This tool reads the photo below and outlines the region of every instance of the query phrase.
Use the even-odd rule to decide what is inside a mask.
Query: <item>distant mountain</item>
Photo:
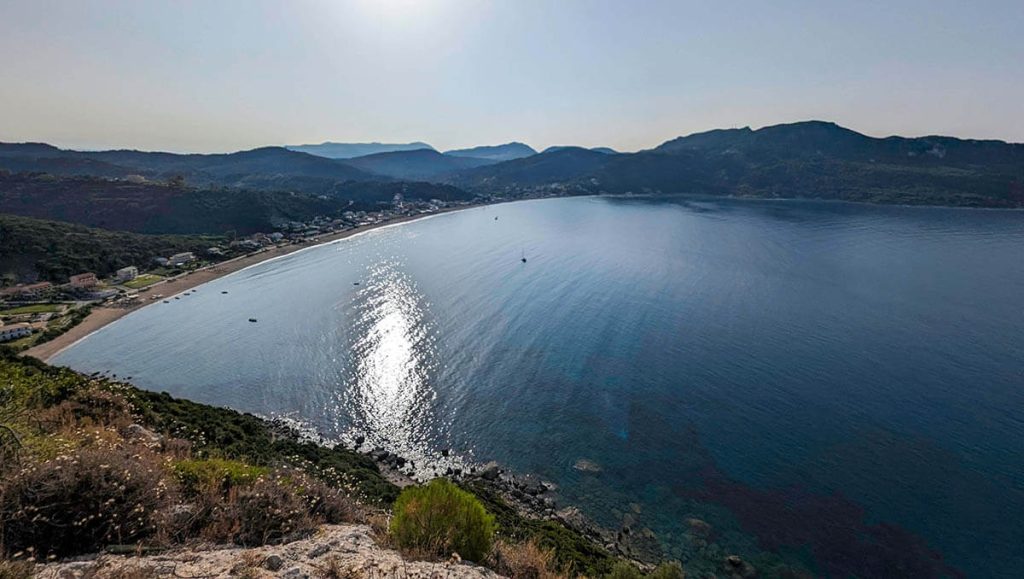
[[[532,156],[538,153],[533,148],[523,143],[517,142],[511,142],[503,145],[485,146],[479,146],[471,148],[446,151],[445,155],[460,157],[467,157],[491,160],[497,162],[510,160]]]
[[[551,152],[546,151],[536,155],[461,172],[452,177],[452,183],[466,187],[488,189],[495,187],[506,188],[547,186],[569,182],[575,182],[587,175],[599,170],[607,162],[609,155],[577,147],[564,147]]]
[[[362,171],[392,178],[406,180],[433,180],[457,171],[494,163],[492,160],[476,158],[452,156],[429,149],[381,153],[345,160],[347,164]]]
[[[870,137],[831,122],[819,121],[807,121],[777,125],[754,130],[748,128],[715,130],[672,139],[652,151],[667,153],[699,152],[715,154],[741,154],[748,157],[804,158],[816,157],[856,162],[911,164],[922,166],[946,165],[953,166],[981,165],[990,167],[1024,162],[1024,145],[1007,143],[1003,141],[963,139],[940,136],[909,138],[894,136],[883,138]]]
[[[203,187],[218,186],[266,190],[294,190],[320,194],[330,192],[337,183],[353,180],[372,180],[380,178],[338,161],[276,147],[267,147],[227,154],[181,154],[127,150],[88,152],[71,151],[40,144],[0,144],[0,168],[16,172],[40,172],[68,176],[125,177],[137,174],[154,181],[166,181],[180,175],[188,185]]]
[[[796,197],[889,203],[1000,207],[1024,207],[1024,145],[936,136],[873,138],[828,122],[810,121],[755,129],[750,128],[718,130],[679,137],[650,150],[634,153],[610,155],[579,148],[556,148],[532,157],[464,171],[451,177],[450,182],[485,193],[524,194],[557,186],[562,193],[691,193],[775,198]]]
[[[347,159],[379,153],[418,150],[422,149],[435,150],[432,146],[426,143],[418,142],[399,144],[374,142],[370,143],[351,143],[326,142],[319,144],[294,145],[283,147],[292,151],[301,152],[333,159]]]
[[[589,148],[574,146],[551,146],[543,150],[543,153],[548,153],[555,152],[567,149],[574,149],[572,148],[584,149],[595,152],[607,154],[618,154],[618,152],[608,147],[597,147]]]

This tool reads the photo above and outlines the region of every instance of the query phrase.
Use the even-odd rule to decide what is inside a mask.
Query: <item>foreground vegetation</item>
[[[307,536],[324,523],[371,522],[380,530],[379,541],[400,549],[409,557],[447,559],[453,551],[512,577],[604,576],[641,577],[639,569],[618,559],[573,530],[556,521],[532,519],[519,514],[481,480],[460,488],[445,480],[400,492],[367,456],[344,449],[332,449],[308,442],[257,417],[139,390],[127,385],[16,357],[6,348],[0,350],[0,576],[24,577],[25,562],[41,562],[100,551],[135,553],[201,542],[254,546]],[[675,567],[662,565],[652,576],[665,577]],[[394,512],[389,524],[374,523]]]

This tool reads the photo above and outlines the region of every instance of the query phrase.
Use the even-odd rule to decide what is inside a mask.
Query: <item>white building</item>
[[[32,331],[30,324],[26,323],[17,323],[8,325],[0,326],[0,342],[4,342],[16,339],[30,335]]]
[[[192,252],[183,252],[173,255],[168,258],[168,264],[173,266],[177,266],[185,264],[195,260],[196,258]]]
[[[117,270],[116,275],[118,280],[123,281],[129,281],[135,279],[138,275],[138,268],[135,266],[128,266]]]

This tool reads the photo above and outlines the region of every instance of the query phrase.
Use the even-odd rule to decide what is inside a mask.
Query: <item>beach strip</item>
[[[429,213],[403,216],[326,235],[304,242],[275,247],[210,265],[154,284],[141,296],[160,294],[171,296],[257,264],[305,249],[343,239],[375,229],[459,210],[482,207],[481,203],[447,208]],[[103,327],[130,313],[153,303],[153,300],[144,300],[132,306],[95,306],[90,314],[77,325],[50,341],[36,345],[24,351],[20,355],[33,357],[46,362],[68,347]]]

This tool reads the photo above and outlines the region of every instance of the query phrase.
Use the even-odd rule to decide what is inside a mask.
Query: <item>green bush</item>
[[[267,474],[270,469],[250,465],[239,461],[213,458],[208,459],[189,459],[176,462],[173,467],[176,476],[185,490],[192,493],[220,488],[224,491],[234,487],[250,485],[255,482],[258,478]]]
[[[684,579],[685,575],[684,571],[680,563],[676,561],[664,562],[659,565],[648,575],[648,579]]]
[[[634,565],[625,561],[620,561],[613,566],[610,572],[606,575],[606,579],[643,579],[644,576],[642,572]]]
[[[404,489],[394,504],[390,533],[399,547],[416,554],[446,557],[456,552],[464,559],[476,562],[482,561],[490,553],[495,528],[494,519],[474,496],[444,479],[435,479],[426,485]]]

